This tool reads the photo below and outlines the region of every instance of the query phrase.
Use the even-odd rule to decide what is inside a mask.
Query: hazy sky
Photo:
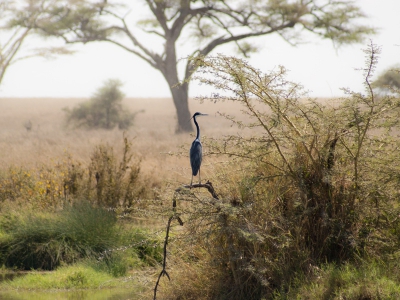
[[[9,68],[0,89],[0,97],[90,97],[99,86],[106,80],[110,78],[118,78],[124,83],[123,90],[128,97],[170,97],[169,89],[160,73],[138,58],[117,47],[107,43],[90,44],[73,46],[77,53],[71,56],[58,57],[54,60],[46,60],[42,58],[35,58],[19,62]],[[293,47],[288,44],[278,36],[266,36],[255,40],[261,51],[249,59],[250,63],[263,71],[268,71],[281,64],[290,70],[289,79],[299,82],[309,91],[311,96],[318,96],[329,97],[342,95],[340,87],[348,87],[356,91],[362,91],[362,74],[354,69],[364,67],[365,58],[362,50],[366,48],[368,43],[345,46],[336,50],[332,46],[332,42],[315,39],[306,44]],[[380,29],[379,34],[370,37],[374,43],[382,47],[382,51],[376,74],[395,64],[400,62],[400,0],[359,0],[357,1],[369,18],[366,22]],[[190,87],[190,97],[196,96],[204,92],[204,87],[193,84]],[[215,52],[229,51],[229,46]],[[35,46],[35,41],[30,40],[28,46]]]

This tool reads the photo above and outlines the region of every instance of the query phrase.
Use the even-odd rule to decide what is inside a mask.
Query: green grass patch
[[[292,287],[288,293],[276,293],[275,300],[282,299],[345,299],[349,300],[364,299],[368,299],[372,300],[377,299],[400,299],[400,270],[398,264],[371,262],[366,261],[359,265],[347,263],[339,267],[332,264],[327,265],[320,269],[314,269],[314,275],[307,278],[298,278],[294,281],[297,282],[296,287]]]
[[[53,300],[55,299],[60,300],[83,299],[99,300],[120,299],[143,299],[141,291],[136,289],[130,289],[126,288],[122,289],[116,288],[108,289],[65,290],[37,291],[29,291],[25,290],[11,291],[10,290],[4,291],[0,291],[0,299],[8,299],[29,300],[33,299],[42,300]]]
[[[114,277],[108,273],[99,271],[85,265],[79,264],[80,265],[61,267],[54,271],[50,272],[35,272],[22,276],[18,277],[11,281],[7,281],[1,284],[0,285],[1,289],[60,289],[83,288],[98,288],[102,286],[108,287],[112,287],[117,285]]]

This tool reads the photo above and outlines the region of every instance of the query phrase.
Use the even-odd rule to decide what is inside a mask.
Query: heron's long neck
[[[193,119],[197,129],[197,134],[196,139],[199,139],[200,137],[200,131],[199,126],[196,120],[196,117],[193,118]]]

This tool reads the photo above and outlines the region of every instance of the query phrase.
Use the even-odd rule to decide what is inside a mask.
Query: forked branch
[[[174,219],[176,219],[182,227],[184,223],[177,212],[176,214],[176,201],[174,197],[173,202],[173,209],[174,215],[170,216],[167,223],[166,234],[163,251],[163,260],[162,269],[159,275],[154,288],[154,295],[153,300],[156,300],[157,292],[158,287],[162,276],[166,276],[170,281],[170,276],[166,270],[167,248],[171,224]],[[214,200],[219,200],[217,193],[216,193],[212,184],[209,180],[204,184],[187,185],[183,186],[185,188],[206,188],[212,196]],[[179,193],[182,191],[182,187],[177,189],[176,188],[175,193]]]
[[[165,275],[170,281],[170,277],[166,269],[167,249],[167,248],[171,223],[173,219],[177,219],[180,225],[183,226],[183,223],[180,217],[176,214],[173,214],[168,220],[166,234],[163,251],[163,266],[162,270],[159,275],[154,289],[154,295],[153,299],[156,300],[156,297],[157,291],[161,277]],[[175,200],[173,206],[175,211],[175,209],[176,203]]]
[[[209,181],[208,180],[205,184],[201,184],[187,185],[183,186],[186,188],[190,188],[188,189],[195,188],[206,188],[214,199],[217,200],[219,200],[219,198],[211,182]],[[175,191],[178,192],[179,192],[180,188],[179,188]]]

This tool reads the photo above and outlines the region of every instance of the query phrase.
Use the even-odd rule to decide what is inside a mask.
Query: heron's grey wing
[[[202,160],[202,146],[200,142],[201,141],[195,140],[192,144],[190,151],[190,161],[192,169],[192,172],[193,176],[196,176],[200,168]]]

